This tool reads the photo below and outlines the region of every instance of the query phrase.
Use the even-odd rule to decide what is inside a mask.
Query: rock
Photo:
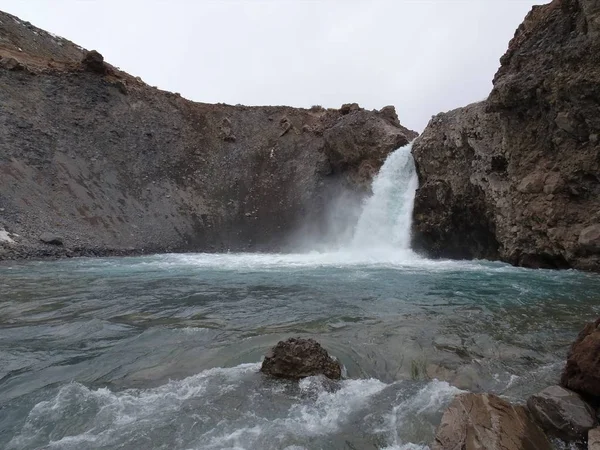
[[[342,115],[346,115],[350,113],[350,112],[357,111],[361,110],[360,106],[356,103],[349,103],[347,104],[343,104],[340,109],[340,111]]]
[[[104,62],[104,58],[100,53],[95,50],[92,50],[87,52],[81,62],[82,66],[88,71],[100,74],[104,74],[107,72],[107,68]]]
[[[578,241],[581,249],[587,252],[600,252],[600,224],[595,224],[587,227],[582,230],[579,236]]]
[[[477,394],[468,393],[457,395],[444,413],[440,425],[437,430],[432,450],[549,450],[553,448],[541,429],[528,415],[525,408],[521,406],[515,406],[492,394]]]
[[[227,142],[231,142],[231,143],[236,141],[236,137],[233,133],[231,127],[232,126],[231,121],[229,118],[224,118],[221,125],[220,130],[224,141]]]
[[[280,125],[283,130],[280,134],[280,137],[282,137],[288,133],[289,131],[294,129],[294,125],[293,124],[289,119],[289,118],[285,116],[280,119]]]
[[[598,428],[591,429],[588,433],[588,450],[600,450],[600,427],[596,427]]]
[[[577,440],[581,441],[585,440],[588,431],[596,425],[595,412],[592,407],[585,402],[578,394],[559,386],[551,386],[530,397],[527,401],[527,405],[533,416],[543,429],[550,434],[554,435],[561,439],[566,441]]]
[[[390,123],[393,125],[400,126],[400,122],[394,106],[390,105],[383,107],[379,112],[379,114],[383,117]]]
[[[295,244],[294,239],[310,225],[315,240],[326,239],[336,232],[330,222],[332,205],[342,194],[360,202],[369,192],[370,182],[389,154],[413,132],[390,123],[378,112],[360,110],[343,116],[338,109],[312,111],[284,106],[239,106],[193,102],[149,86],[127,74],[112,69],[97,52],[87,52],[76,45],[38,30],[19,27],[11,15],[0,12],[0,57],[13,42],[24,50],[17,55],[37,74],[24,81],[22,72],[1,70],[0,126],[0,198],[10,214],[2,214],[2,226],[21,237],[10,247],[11,254],[35,257],[64,256],[66,247],[50,247],[37,239],[42,232],[50,231],[74,242],[74,235],[81,238],[72,249],[79,255],[107,255],[124,248],[134,248],[139,253],[161,253],[173,248],[177,251],[281,251]],[[92,76],[88,70],[103,72],[111,76]],[[128,90],[128,97],[121,94],[121,80]],[[123,148],[135,149],[124,157]],[[313,132],[300,132],[305,125]],[[54,69],[47,70],[52,57]]]
[[[39,240],[44,243],[52,245],[62,246],[63,244],[63,238],[55,234],[47,232],[45,232],[40,235]]]
[[[519,192],[526,193],[539,193],[543,191],[545,179],[545,174],[541,173],[534,173],[525,177],[518,186],[517,189]]]
[[[331,127],[324,130],[323,135],[325,145],[324,149],[335,174],[351,168],[351,172],[348,177],[361,185],[368,187],[372,178],[360,178],[360,167],[367,161],[377,170],[383,164],[388,153],[384,149],[389,147],[398,148],[407,144],[415,133],[403,127],[397,127],[380,118],[376,121],[372,120],[373,112],[362,110],[355,110],[352,114],[342,115]]]
[[[553,172],[547,175],[545,179],[545,183],[543,188],[543,192],[547,194],[555,194],[561,191],[563,187],[564,183],[559,173]]]
[[[600,252],[591,233],[600,220],[600,146],[596,143],[600,132],[600,102],[593,100],[600,96],[600,28],[600,9],[596,0],[555,0],[547,4],[534,7],[517,30],[494,78],[492,91],[486,100],[433,117],[412,148],[420,184],[414,202],[413,245],[420,252],[433,257],[492,259],[529,267],[575,268],[600,272]],[[548,233],[559,223],[562,233]],[[580,240],[582,229],[587,232]]]
[[[561,377],[561,385],[588,397],[596,398],[600,398],[600,318],[594,322],[588,323],[578,335],[576,340],[572,345],[567,357],[567,362]]]
[[[261,372],[278,378],[299,379],[311,376],[323,375],[331,379],[341,379],[341,367],[340,363],[330,357],[326,350],[322,348],[320,344],[313,339],[291,338],[285,341],[280,341],[265,358],[261,367]]]
[[[2,67],[8,70],[18,71],[20,70],[24,70],[25,68],[26,67],[14,58],[13,57],[9,57],[7,58],[0,58],[0,67]]]

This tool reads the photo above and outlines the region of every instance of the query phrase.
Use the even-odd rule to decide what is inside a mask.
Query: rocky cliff
[[[401,126],[392,106],[378,111],[366,111],[351,103],[338,110],[235,106],[194,103],[175,94],[158,90],[104,62],[101,54],[84,50],[70,42],[39,29],[8,14],[0,13],[0,220],[0,259],[45,256],[111,254],[172,251],[268,250],[284,248],[307,222],[313,224],[312,233],[326,233],[329,202],[345,191],[359,196],[368,190],[369,182],[389,152],[413,139],[417,134]]]
[[[600,0],[554,0],[550,4],[534,7],[514,35],[493,82],[493,91],[485,101],[433,117],[423,134],[415,141],[413,148],[420,184],[415,200],[414,219],[414,247],[437,257],[498,259],[526,267],[573,268],[600,271]]]

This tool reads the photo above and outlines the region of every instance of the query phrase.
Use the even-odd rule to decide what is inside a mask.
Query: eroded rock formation
[[[441,257],[498,259],[527,267],[576,268],[600,272],[600,2],[596,0],[554,0],[550,4],[534,7],[514,35],[493,82],[494,86],[488,100],[435,116],[412,147],[421,186],[416,195],[414,214],[414,246],[429,255]]]
[[[415,137],[415,133],[401,126],[392,108],[367,112],[356,105],[343,111],[323,108],[302,109],[276,106],[256,107],[205,104],[189,101],[176,94],[158,90],[108,64],[97,51],[90,52],[9,15],[0,12],[0,202],[0,247],[0,259],[50,255],[82,255],[177,251],[266,250],[286,247],[297,229],[310,222],[314,233],[323,233],[329,201],[342,190],[364,195],[372,178],[390,152]],[[61,236],[62,245],[54,245],[39,237],[44,233]]]

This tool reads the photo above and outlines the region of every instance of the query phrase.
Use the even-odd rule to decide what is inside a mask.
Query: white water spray
[[[389,155],[373,182],[373,194],[366,202],[356,227],[352,243],[353,248],[368,251],[377,251],[394,249],[408,251],[410,247],[410,238],[414,198],[418,183],[414,162],[411,152],[412,144],[408,144]]]

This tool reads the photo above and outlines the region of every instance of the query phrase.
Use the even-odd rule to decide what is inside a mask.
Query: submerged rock
[[[561,379],[561,385],[567,388],[575,391],[587,396],[596,398],[600,397],[600,317],[594,322],[588,323],[580,333],[569,351],[566,364]]]
[[[431,450],[551,450],[552,446],[543,432],[529,417],[525,408],[521,406],[515,406],[492,394],[476,394],[469,393],[459,395],[454,399],[443,415],[441,423],[436,433],[435,440]]]
[[[311,376],[323,375],[331,379],[341,379],[341,366],[338,361],[329,356],[328,352],[317,342],[312,339],[294,338],[290,338],[285,341],[281,341],[266,355],[261,367],[261,372],[278,378],[299,379]]]
[[[527,401],[527,405],[533,416],[545,431],[558,437],[566,441],[575,440],[584,441],[588,431],[596,425],[595,412],[578,394],[559,386],[551,386],[536,394],[530,397]]]

